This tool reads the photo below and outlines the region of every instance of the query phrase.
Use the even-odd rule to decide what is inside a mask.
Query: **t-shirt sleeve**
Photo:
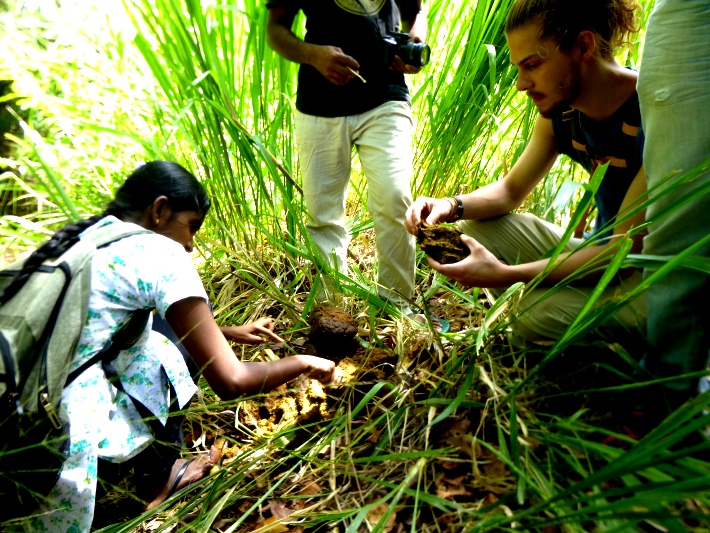
[[[208,300],[203,284],[189,256],[179,244],[162,237],[161,241],[168,241],[160,253],[160,257],[154,256],[154,265],[161,266],[154,274],[154,285],[147,295],[153,302],[158,312],[164,317],[167,310],[172,304],[181,300],[192,297],[199,297]]]
[[[399,10],[401,21],[411,21],[415,19],[421,10],[421,0],[398,0],[397,3]]]
[[[93,273],[92,290],[104,302],[103,309],[117,308],[125,310],[146,309],[155,308],[163,317],[172,303],[191,297],[198,297],[207,300],[206,292],[189,256],[181,245],[165,237],[154,234],[142,234],[123,239],[98,252],[92,266]]]

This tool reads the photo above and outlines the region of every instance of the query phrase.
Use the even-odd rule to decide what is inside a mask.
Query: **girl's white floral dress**
[[[120,463],[135,456],[151,442],[153,436],[128,397],[110,384],[98,364],[87,370],[63,391],[60,416],[70,423],[70,446],[69,457],[64,464],[58,482],[50,494],[48,503],[25,526],[32,531],[89,533],[94,513],[98,458]],[[158,234],[141,234],[125,238],[97,251],[92,260],[91,292],[87,320],[70,371],[79,366],[103,348],[115,332],[127,321],[134,310],[155,308],[163,317],[171,304],[189,297],[207,298],[205,290],[188,254],[180,244]],[[190,376],[183,358],[173,343],[158,333],[151,331],[152,317],[138,342],[131,348],[120,353],[114,364],[126,392],[139,399],[164,425],[167,419],[169,400],[169,381],[173,386],[181,408],[187,404],[197,389]],[[106,224],[127,224],[110,215],[85,231],[89,232]]]

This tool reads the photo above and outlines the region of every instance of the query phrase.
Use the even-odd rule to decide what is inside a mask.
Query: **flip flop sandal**
[[[447,333],[450,329],[450,323],[446,320],[442,318],[435,315],[430,315],[433,323],[434,319],[438,320],[441,326],[441,331],[438,333]],[[409,317],[416,322],[420,322],[416,320],[415,316],[421,316],[425,318],[423,325],[427,325],[426,316],[422,313],[417,311],[413,311],[409,316]]]
[[[187,460],[180,469],[177,474],[174,481],[171,486],[166,496],[165,500],[169,499],[178,489],[178,486],[188,469],[189,465],[197,458],[194,457]]]

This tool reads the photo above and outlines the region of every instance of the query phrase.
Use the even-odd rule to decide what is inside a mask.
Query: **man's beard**
[[[581,83],[578,81],[574,81],[564,93],[560,100],[552,105],[551,107],[545,110],[538,108],[540,115],[547,119],[550,119],[561,114],[563,112],[570,108],[581,92]]]

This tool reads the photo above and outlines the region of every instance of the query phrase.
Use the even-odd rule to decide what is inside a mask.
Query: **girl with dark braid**
[[[65,227],[34,252],[18,282],[47,258],[56,257],[78,240],[79,236],[109,224],[133,224],[152,231],[126,237],[98,250],[92,258],[92,278],[88,314],[70,372],[99,352],[137,309],[153,309],[166,320],[199,370],[221,399],[233,399],[270,390],[303,374],[327,383],[333,379],[334,363],[314,356],[296,355],[265,363],[240,362],[235,356],[224,334],[240,342],[264,342],[262,335],[280,341],[268,319],[221,331],[213,318],[204,289],[187,253],[193,250],[193,239],[211,205],[205,191],[197,179],[177,163],[155,160],[136,169],[121,187],[103,215]],[[112,364],[121,382],[117,388],[109,382],[99,362],[86,370],[63,390],[60,416],[69,426],[70,450],[57,483],[40,511],[27,520],[26,528],[34,531],[89,532],[92,524],[99,474],[131,466],[140,481],[138,495],[148,509],[160,504],[175,491],[204,477],[219,458],[219,450],[187,460],[179,458],[179,425],[167,422],[172,401],[182,410],[198,390],[179,351],[171,341],[151,329],[150,319],[135,345],[121,352]],[[146,408],[159,422],[157,431],[140,415]]]

